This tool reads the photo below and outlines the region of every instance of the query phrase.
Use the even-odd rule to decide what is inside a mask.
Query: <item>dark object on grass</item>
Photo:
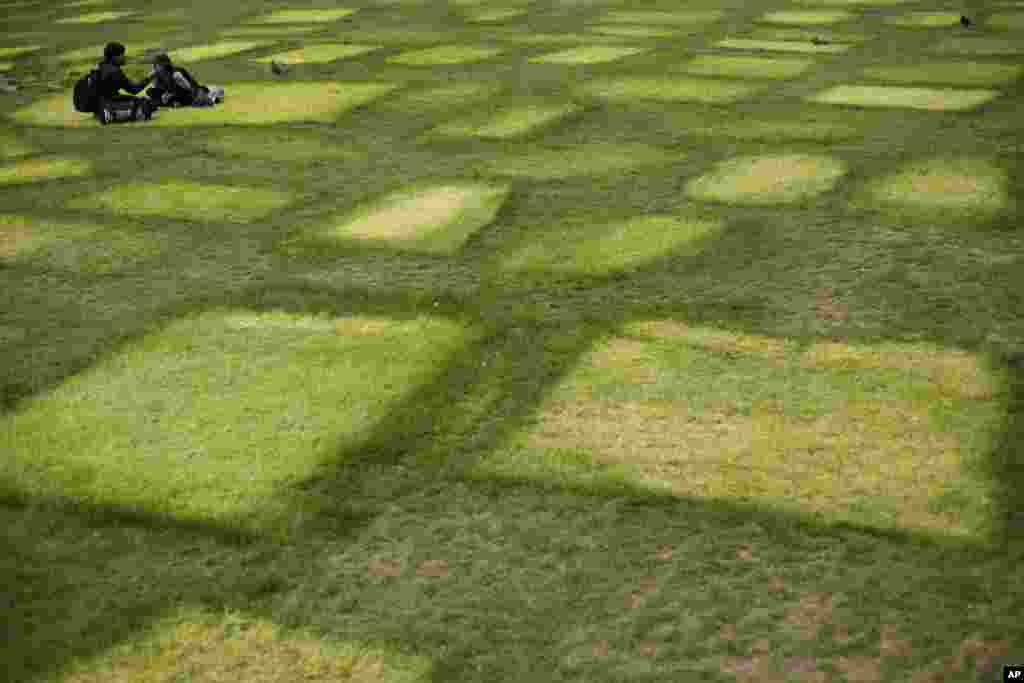
[[[1024,366],[1024,351],[1012,351],[1005,354],[1004,358],[1007,364],[1014,366]]]
[[[288,69],[285,65],[277,63],[278,62],[271,60],[271,71],[276,75],[283,75],[287,73]]]
[[[964,27],[968,27],[970,26],[972,22],[971,21],[967,16],[961,15],[960,20],[960,24]]]
[[[812,44],[817,45],[826,45],[831,42],[821,37],[816,36],[812,38]]]

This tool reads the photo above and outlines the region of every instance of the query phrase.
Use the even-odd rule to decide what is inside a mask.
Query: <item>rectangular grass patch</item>
[[[806,99],[812,102],[870,107],[897,107],[937,111],[948,110],[959,111],[970,110],[994,99],[1000,95],[998,91],[978,89],[940,89],[878,86],[840,85]]]
[[[266,46],[268,42],[230,41],[225,41],[207,45],[201,45],[188,48],[179,48],[172,51],[168,54],[174,62],[196,62],[207,59],[215,59],[251,50],[260,47]]]
[[[600,20],[608,22],[618,22],[653,25],[657,26],[673,24],[700,24],[716,22],[724,16],[723,12],[718,10],[689,12],[675,12],[643,10],[635,11],[612,11],[602,16]]]
[[[648,51],[642,48],[606,46],[591,46],[589,47],[580,47],[567,49],[559,52],[534,57],[528,60],[531,63],[574,64],[604,63],[618,60],[624,57],[638,54]]]
[[[379,50],[382,46],[350,44],[323,44],[319,45],[307,45],[301,48],[254,59],[255,62],[266,63],[273,61],[283,62],[287,64],[316,63],[325,63],[337,60],[360,55]]]
[[[1006,407],[1005,378],[974,355],[956,350],[889,344],[874,348],[824,342],[805,349],[788,340],[669,320],[651,320],[628,325],[620,334],[598,341],[542,404],[537,420],[506,447],[470,468],[471,473],[595,486],[623,484],[676,497],[755,502],[770,508],[843,522],[962,538],[984,537],[993,521],[991,485],[976,469],[998,437]]]
[[[75,208],[96,208],[116,214],[143,216],[157,216],[202,221],[245,223],[259,218],[292,202],[294,198],[288,193],[252,187],[176,181],[161,183],[122,183],[104,192],[71,201],[68,205]]]
[[[813,59],[793,58],[772,58],[708,55],[700,55],[685,65],[684,71],[697,76],[778,79],[792,78],[804,72],[814,64]]]
[[[483,122],[468,121],[463,123],[445,124],[433,130],[432,135],[449,136],[469,136],[499,138],[513,137],[525,134],[533,130],[553,123],[580,110],[574,105],[569,104],[557,105],[546,104],[533,106],[511,108]]]
[[[319,468],[372,434],[377,425],[439,370],[471,335],[462,325],[430,316],[407,320],[355,316],[345,317],[224,309],[184,318],[125,347],[49,392],[0,417],[0,475],[7,486],[29,497],[69,499],[260,533],[288,533],[297,523],[293,487],[316,474]]]
[[[840,44],[815,44],[811,42],[741,39],[727,39],[717,42],[716,47],[735,49],[807,53],[821,53],[836,54],[846,52],[851,46]]]
[[[749,84],[707,79],[694,79],[663,77],[633,77],[627,78],[596,80],[578,87],[578,92],[585,95],[616,100],[640,100],[691,101],[715,103],[735,101],[754,92],[757,87]]]
[[[404,53],[389,58],[385,61],[391,63],[409,65],[448,65],[483,61],[502,53],[500,49],[455,45],[449,45]]]
[[[279,10],[266,15],[249,19],[247,23],[256,24],[317,23],[325,23],[335,21],[353,14],[358,10],[350,8],[334,8],[329,9],[287,10]]]
[[[74,17],[57,20],[56,23],[61,24],[93,24],[118,20],[136,13],[128,11],[124,12],[109,11],[111,12],[101,12],[84,14]]]

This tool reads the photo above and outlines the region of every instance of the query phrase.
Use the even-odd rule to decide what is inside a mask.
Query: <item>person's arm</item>
[[[138,83],[133,82],[124,74],[123,70],[119,70],[114,82],[120,90],[123,90],[133,95],[136,95],[148,86],[153,79],[152,74]]]

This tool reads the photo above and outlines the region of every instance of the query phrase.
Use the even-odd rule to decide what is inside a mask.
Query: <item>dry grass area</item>
[[[329,654],[320,639],[292,637],[282,634],[274,624],[264,621],[245,622],[236,628],[220,624],[184,622],[152,647],[152,652],[112,658],[108,668],[101,671],[75,673],[64,677],[62,683],[175,683],[181,681],[193,681],[205,683],[280,683],[287,681],[346,683],[369,683],[389,680],[383,658],[377,655],[350,657]]]
[[[794,155],[770,157],[742,157],[723,162],[712,172],[687,183],[687,193],[692,197],[705,200],[759,204],[797,201],[815,196],[831,189],[845,172],[845,165],[839,160],[824,156]]]
[[[421,238],[427,233],[442,229],[457,218],[474,200],[479,194],[479,189],[471,187],[444,186],[407,196],[399,196],[389,199],[388,205],[378,209],[361,219],[346,225],[342,234],[359,239],[413,240]]]
[[[28,220],[22,217],[5,217],[0,220],[0,257],[12,258],[18,255],[19,249],[24,249],[32,240],[35,233]]]
[[[938,210],[965,209],[992,212],[1005,208],[1009,202],[1008,178],[1005,170],[985,160],[960,158],[956,159],[931,159],[914,164],[888,177],[880,179],[871,184],[869,191],[873,201]]]

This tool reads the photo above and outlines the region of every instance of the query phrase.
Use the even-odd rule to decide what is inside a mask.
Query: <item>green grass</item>
[[[978,29],[947,25],[962,9],[890,0],[817,0],[795,3],[448,2],[276,3],[258,6],[121,3],[0,3],[10,26],[0,52],[20,88],[0,99],[0,672],[16,683],[269,682],[671,681],[813,683],[974,683],[978,670],[1024,654],[1023,370],[1003,355],[1024,346],[1021,125],[1019,13],[1002,4],[971,6]],[[131,78],[149,70],[136,60],[146,47],[164,46],[202,82],[225,86],[227,99],[215,108],[162,110],[151,123],[104,126],[71,108],[71,84],[124,20]],[[58,24],[57,19],[120,12],[124,19]],[[266,59],[296,62],[286,77],[270,75]]]

